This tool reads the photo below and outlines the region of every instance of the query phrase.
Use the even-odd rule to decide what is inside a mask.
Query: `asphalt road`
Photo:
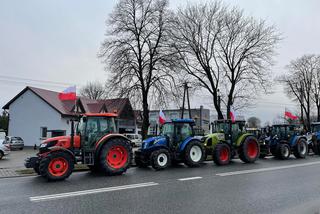
[[[107,177],[87,172],[75,173],[67,180],[62,182],[47,182],[40,177],[31,177],[0,179],[0,213],[91,213],[146,213],[150,214],[163,213],[203,213],[313,213],[320,213],[320,157],[309,157],[304,160],[291,159],[286,161],[271,159],[260,160],[253,164],[244,164],[237,160],[228,166],[218,167],[209,161],[199,168],[188,168],[183,166],[173,167],[163,171],[155,171],[148,169],[131,168],[126,174],[121,176]]]

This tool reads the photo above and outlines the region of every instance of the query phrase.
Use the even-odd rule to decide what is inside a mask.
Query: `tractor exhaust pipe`
[[[74,146],[74,121],[75,120],[71,119],[71,136],[70,134],[71,138],[70,142],[71,144],[71,148],[75,147]]]

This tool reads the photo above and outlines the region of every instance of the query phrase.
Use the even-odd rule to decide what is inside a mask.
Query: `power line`
[[[45,84],[56,85],[61,85],[66,86],[75,85],[77,84],[71,83],[62,82],[52,81],[43,80],[27,78],[16,77],[12,76],[0,75],[0,81],[8,81],[20,83],[21,81],[25,81],[23,83],[26,81],[32,82],[36,82]]]

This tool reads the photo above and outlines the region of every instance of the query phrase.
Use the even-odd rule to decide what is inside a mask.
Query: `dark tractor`
[[[256,161],[260,154],[259,145],[256,137],[252,134],[245,131],[245,121],[235,121],[234,123],[230,120],[218,120],[214,122],[213,128],[215,133],[207,135],[202,139],[204,143],[206,150],[206,155],[212,155],[214,162],[218,165],[225,165],[229,163],[231,159],[238,155],[241,160],[246,163],[252,163]]]
[[[71,174],[74,168],[74,165],[79,163],[88,165],[89,168],[93,171],[99,171],[109,175],[119,175],[125,172],[130,166],[132,158],[132,151],[129,140],[122,135],[116,133],[115,118],[118,115],[111,113],[103,113],[99,114],[86,114],[81,117],[76,129],[76,133],[74,136],[73,120],[71,124],[71,136],[65,136],[50,138],[42,142],[39,149],[39,152],[36,157],[31,157],[26,160],[25,165],[28,168],[32,168],[40,175],[50,180],[62,180],[68,178]]]
[[[270,153],[275,157],[279,159],[284,160],[288,159],[292,152],[297,159],[306,157],[308,151],[307,140],[305,136],[301,135],[301,125],[294,125],[282,124],[280,125],[273,125],[272,128],[270,137],[266,140],[266,144],[269,148]]]
[[[320,122],[315,122],[311,124],[312,137],[311,140],[311,147],[315,155],[320,155]]]
[[[172,163],[176,164],[182,162],[190,167],[195,167],[199,166],[204,161],[205,153],[204,149],[201,143],[200,138],[195,137],[194,134],[193,127],[195,124],[194,120],[190,119],[175,119],[170,122],[166,122],[162,127],[161,132],[159,136],[149,138],[143,141],[141,148],[135,152],[135,160],[136,164],[140,167],[146,167],[150,165],[156,170],[163,169],[167,167]]]

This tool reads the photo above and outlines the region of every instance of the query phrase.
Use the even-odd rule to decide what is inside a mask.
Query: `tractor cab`
[[[245,121],[237,121],[233,122],[230,120],[217,120],[214,123],[214,125],[213,129],[214,133],[223,133],[224,135],[225,140],[231,142],[235,141],[241,134],[245,133]]]
[[[116,125],[115,120],[116,114],[106,113],[108,114],[87,114],[80,118],[79,122],[77,125],[76,131],[76,135],[80,137],[80,142],[84,150],[91,150],[95,148],[95,143],[104,136],[108,134],[116,133]]]
[[[194,127],[194,121],[190,119],[175,119],[170,122],[166,122],[162,127],[161,130],[160,135],[166,137],[169,143],[169,147],[174,150],[178,148],[181,143],[188,138],[194,136],[193,125]]]
[[[274,138],[281,140],[289,141],[295,136],[300,135],[302,130],[300,125],[278,124],[280,125],[273,125],[272,127],[271,136]]]

